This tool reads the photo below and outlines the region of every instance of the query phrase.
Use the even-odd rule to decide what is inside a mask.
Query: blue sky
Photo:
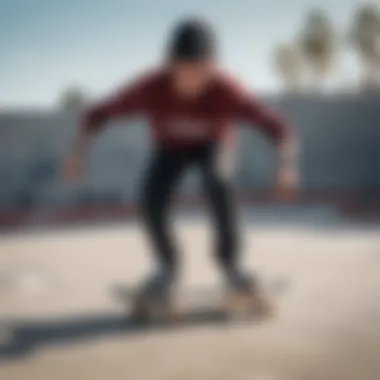
[[[278,89],[278,81],[271,66],[271,52],[276,42],[290,40],[300,27],[303,15],[316,4],[328,10],[336,23],[342,28],[346,28],[357,0],[318,0],[314,1],[300,0],[222,0],[0,0],[0,106],[48,106],[54,104],[60,91],[68,85],[81,85],[96,96],[108,91],[118,84],[120,80],[124,80],[160,59],[169,28],[176,19],[188,15],[198,14],[206,16],[214,22],[219,32],[223,45],[223,64],[235,72],[257,91],[272,91]],[[357,70],[352,57],[346,57],[336,81],[351,80]]]

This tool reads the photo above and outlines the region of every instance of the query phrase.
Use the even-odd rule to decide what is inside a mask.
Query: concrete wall
[[[0,209],[21,208],[36,204],[40,206],[99,203],[131,203],[135,198],[142,170],[149,155],[150,149],[146,125],[143,120],[114,123],[101,134],[93,146],[85,178],[76,185],[63,184],[59,177],[59,164],[76,127],[76,117],[57,113],[33,112],[8,113],[3,112],[0,116]],[[301,168],[303,190],[352,190],[365,194],[380,188],[380,97],[372,96],[347,95],[326,97],[312,96],[303,97],[289,96],[278,99],[265,99],[268,103],[282,111],[295,126],[301,138],[302,145]],[[242,189],[267,188],[272,181],[275,162],[272,146],[260,134],[242,126],[240,134],[238,186]],[[197,187],[196,173],[191,173],[184,181],[183,192],[192,193]]]

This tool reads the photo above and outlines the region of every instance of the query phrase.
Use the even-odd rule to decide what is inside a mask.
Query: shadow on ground
[[[231,319],[224,311],[222,305],[222,298],[223,292],[218,287],[208,286],[201,286],[181,290],[180,298],[187,306],[181,313],[178,319],[168,322],[138,320],[128,314],[128,310],[135,293],[135,289],[121,284],[116,284],[110,288],[110,295],[119,305],[123,305],[128,308],[119,312],[112,312],[96,314],[81,314],[63,318],[45,319],[28,319],[8,322],[0,319],[0,361],[24,358],[39,349],[51,345],[59,345],[81,343],[91,340],[114,336],[123,336],[127,338],[135,335],[161,331],[165,332],[210,325],[222,327],[229,325],[258,323],[262,322],[262,316],[250,312],[245,318]],[[288,285],[280,284],[280,281],[290,282],[285,277],[273,279],[267,289],[272,295],[277,297],[285,295],[289,289]]]
[[[13,322],[9,324],[0,321],[0,325],[6,326],[6,330],[9,337],[8,341],[1,345],[0,343],[0,361],[15,359],[21,359],[32,354],[37,350],[50,345],[59,345],[81,343],[86,341],[108,337],[113,335],[124,336],[128,338],[136,334],[140,334],[158,331],[167,331],[188,328],[205,325],[213,325],[222,327],[231,322],[221,310],[207,308],[209,309],[201,309],[183,314],[180,320],[168,323],[160,322],[147,322],[139,321],[123,313],[112,313],[81,315],[62,319],[28,320]],[[244,323],[260,323],[259,318],[251,318]]]

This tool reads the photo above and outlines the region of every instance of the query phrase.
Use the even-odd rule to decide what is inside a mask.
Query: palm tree
[[[296,45],[288,43],[282,43],[277,46],[274,52],[274,62],[276,70],[281,78],[285,88],[288,91],[298,91],[302,89],[303,83],[303,64],[301,55]]]
[[[337,34],[334,26],[329,16],[324,10],[316,8],[310,11],[300,34],[300,44],[303,55],[310,69],[314,83],[314,87],[319,88],[328,78],[332,71],[336,59],[337,49]]]
[[[354,15],[350,33],[350,39],[353,45],[356,49],[361,59],[362,65],[362,85],[365,87],[371,87],[380,81],[380,9],[377,5],[366,4],[359,8],[358,8]]]

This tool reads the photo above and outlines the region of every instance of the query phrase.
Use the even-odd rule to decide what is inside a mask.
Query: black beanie
[[[215,58],[217,53],[216,40],[213,28],[208,23],[201,19],[189,19],[179,23],[174,29],[169,46],[169,60],[185,60],[193,61],[205,59],[211,59]]]

